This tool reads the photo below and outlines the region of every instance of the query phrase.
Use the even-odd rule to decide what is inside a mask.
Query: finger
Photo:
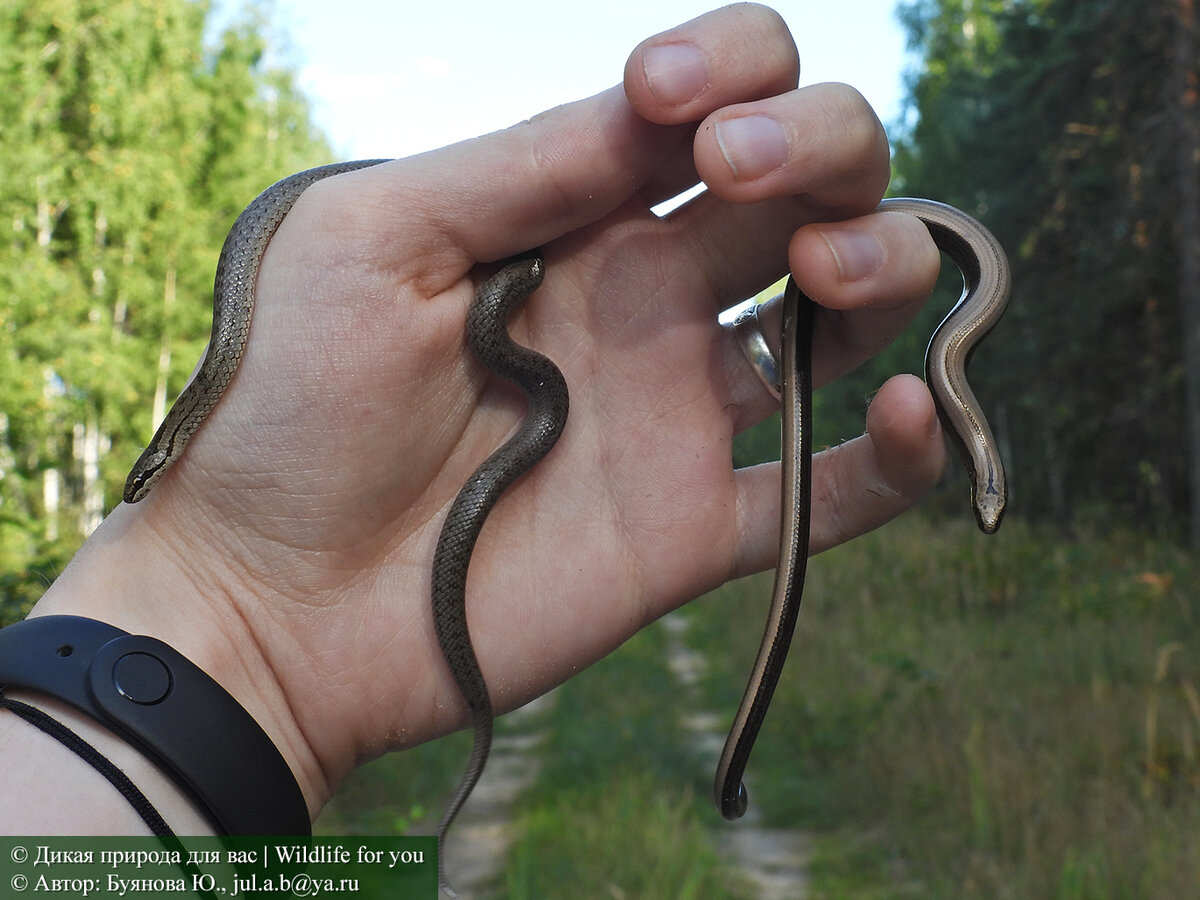
[[[632,53],[625,66],[624,90],[632,107],[646,120],[666,125],[695,122],[727,104],[778,94],[796,88],[799,72],[799,60],[795,44],[782,17],[767,7],[746,3],[717,10],[645,40]]]
[[[496,260],[547,242],[601,217],[629,200],[688,136],[687,129],[667,128],[646,122],[631,110],[619,87],[555,109],[505,130],[429,153],[354,172],[310,187],[290,216],[298,217],[306,200],[318,208],[324,231],[338,231],[339,222],[347,221],[365,241],[358,251],[365,259],[400,260],[392,266],[418,266],[420,271],[400,273],[414,280],[429,272],[452,280],[476,262]],[[446,285],[430,284],[424,288],[428,294]]]
[[[890,171],[887,137],[873,111],[855,90],[841,85],[820,85],[738,107],[746,113],[737,118],[734,130],[745,130],[725,141],[703,125],[695,140],[695,161],[709,191],[670,215],[688,264],[702,271],[723,307],[756,292],[784,273],[785,252],[793,232],[805,224],[863,216],[875,209],[888,182]],[[768,156],[775,167],[758,179],[739,180],[736,173]],[[781,148],[774,144],[779,136],[786,144]],[[715,119],[729,112],[727,108],[713,115]]]
[[[721,108],[708,117],[698,129],[694,150],[697,170],[710,189],[724,199],[745,203],[783,196],[797,196],[809,207],[821,211],[827,219],[863,214],[876,206],[888,184],[890,151],[885,132],[873,110],[857,90],[841,84],[819,84],[785,94]]]
[[[873,530],[908,509],[941,479],[947,464],[947,452],[931,397],[921,380],[913,376],[897,376],[883,385],[868,408],[865,435],[814,456],[810,553],[815,554]],[[736,475],[738,487],[738,534],[742,535],[733,573],[734,577],[773,567],[777,562],[780,512],[780,471],[777,462],[739,471]]]
[[[814,344],[814,375],[818,385],[828,383],[879,353],[908,327],[934,289],[940,266],[940,255],[925,225],[912,216],[883,212],[847,222],[808,226],[796,232],[789,250],[789,261],[800,289],[819,305]]]
[[[740,4],[718,10],[648,39],[634,50],[625,67],[624,89],[631,106],[646,120],[663,124],[695,122],[724,105],[783,93],[796,88],[800,66],[795,44],[783,20],[771,9],[753,4]],[[666,161],[641,193],[649,207],[679,195],[699,182],[691,144],[683,144],[672,158]]]
[[[926,227],[917,219],[903,214],[879,213],[844,222],[815,224],[800,229],[792,239],[789,256],[799,288],[819,304],[813,341],[813,376],[817,386],[827,384],[878,353],[906,329],[934,288],[941,259]],[[723,328],[723,361],[731,396],[731,409],[736,411],[735,428],[740,431],[771,414],[779,407],[751,367],[733,333]],[[759,318],[768,346],[778,356],[780,337],[779,304],[769,304]]]
[[[690,142],[695,122],[731,98],[743,99],[779,91],[796,82],[795,45],[776,15],[760,7],[738,6],[695,19],[680,32],[706,60],[708,88],[687,107],[687,114],[664,118],[645,117],[629,100],[621,87],[560,107],[506,130],[436,152],[357,172],[333,184],[315,185],[309,193],[339,207],[366,232],[419,248],[417,263],[435,272],[445,270],[447,248],[463,251],[470,261],[498,259],[544,243],[596,220],[625,203],[647,184],[678,183],[680,166],[693,181],[692,164],[678,149]],[[396,258],[382,243],[377,252],[380,259]]]
[[[482,250],[474,255],[484,260],[540,244],[601,218],[639,192],[648,207],[695,184],[697,177],[689,145],[695,122],[727,103],[770,95],[794,88],[798,77],[797,51],[785,23],[773,10],[752,4],[737,4],[699,17],[638,46],[627,64],[624,88],[550,111],[521,126],[484,139],[496,165],[484,164],[484,170],[502,171],[506,160],[510,163],[504,181],[495,185],[498,192],[479,200],[480,224],[485,226],[489,209],[495,220],[484,236],[517,232],[527,235],[496,249]],[[656,83],[649,75],[655,68],[646,58],[666,46],[668,55],[684,50],[702,70],[703,88],[685,102],[677,102],[668,109],[653,97],[652,86],[665,93],[681,90],[668,73]],[[474,229],[460,239],[463,246],[478,246]],[[461,180],[465,166],[453,165],[455,180]],[[511,168],[513,159],[528,161],[523,170]]]

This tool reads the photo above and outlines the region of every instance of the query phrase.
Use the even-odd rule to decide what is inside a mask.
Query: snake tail
[[[714,802],[725,819],[734,820],[744,815],[748,805],[748,793],[742,780],[756,737],[765,718],[787,656],[797,621],[805,577],[809,546],[812,464],[812,380],[811,347],[815,306],[789,278],[783,302],[782,369],[793,375],[783,380],[781,437],[782,511],[779,560],[766,627],[756,661],[719,762],[714,785]]]

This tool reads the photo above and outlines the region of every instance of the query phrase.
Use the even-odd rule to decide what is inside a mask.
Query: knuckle
[[[862,94],[852,87],[842,84],[821,85],[822,90],[817,94],[816,113],[829,134],[837,136],[848,167],[857,168],[867,164],[886,162],[888,153],[886,135],[878,118]]]

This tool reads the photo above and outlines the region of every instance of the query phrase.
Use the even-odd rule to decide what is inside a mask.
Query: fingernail
[[[722,153],[736,180],[753,180],[778,169],[787,162],[790,151],[787,135],[778,120],[765,116],[753,115],[718,122],[715,127],[715,136]]]
[[[669,106],[679,106],[693,99],[708,86],[709,77],[706,59],[698,49],[688,44],[669,44],[649,48],[643,56],[643,65],[649,88],[656,98],[662,103]]]
[[[859,281],[874,275],[882,268],[886,260],[886,251],[883,245],[874,234],[856,229],[841,228],[823,230],[822,235],[837,264],[841,280],[845,283]]]

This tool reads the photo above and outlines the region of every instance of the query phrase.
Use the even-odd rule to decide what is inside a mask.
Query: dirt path
[[[463,897],[486,897],[500,889],[506,858],[515,837],[511,806],[538,775],[542,758],[539,746],[545,737],[542,714],[556,701],[553,692],[504,717],[483,776],[448,836],[444,848],[448,878]],[[712,840],[716,848],[731,864],[735,890],[753,900],[805,900],[810,838],[801,830],[765,828],[759,824],[754,806],[745,818],[736,823],[725,823],[713,812]],[[705,670],[705,655],[687,646],[687,619],[676,614],[661,621],[668,635],[668,663],[680,687],[682,723],[703,759],[714,766],[722,748],[728,716],[698,708],[698,682]]]
[[[472,898],[484,897],[498,888],[508,852],[515,837],[511,807],[520,794],[535,780],[543,758],[538,748],[546,733],[541,726],[542,713],[553,704],[555,695],[550,693],[503,717],[497,725],[503,731],[495,737],[487,766],[471,797],[447,836],[443,850],[446,855],[446,870],[449,881],[462,896]]]
[[[755,900],[803,900],[807,895],[807,866],[810,850],[810,838],[802,830],[765,828],[759,822],[757,808],[752,805],[747,815],[736,823],[718,822],[711,833],[718,852],[730,862],[736,883],[734,887]],[[682,724],[689,733],[700,756],[715,766],[725,739],[724,729],[729,717],[698,708],[699,701],[697,685],[705,670],[704,654],[688,646],[686,638],[688,623],[686,617],[676,614],[660,620],[668,635],[668,663],[681,689],[681,708],[692,710],[683,714]]]

